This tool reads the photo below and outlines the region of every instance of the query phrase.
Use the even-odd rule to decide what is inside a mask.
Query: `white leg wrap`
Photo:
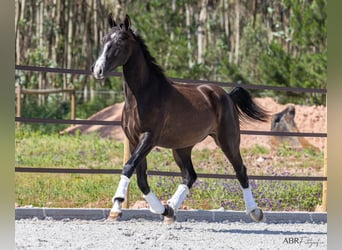
[[[184,184],[180,184],[178,187],[177,191],[175,193],[172,197],[172,198],[168,200],[168,205],[173,208],[175,212],[176,212],[186,197],[189,192],[189,190],[188,186]]]
[[[121,198],[125,200],[128,187],[130,180],[129,178],[123,175],[121,175],[121,178],[115,194],[112,200],[113,204],[116,198]]]
[[[246,189],[242,188],[243,194],[244,199],[246,208],[246,213],[248,214],[253,210],[257,208],[257,204],[255,202],[251,191],[251,187],[250,186]]]
[[[114,200],[116,201],[113,201],[113,206],[111,210],[111,212],[116,213],[120,213],[122,212],[121,208],[121,204],[118,200]]]
[[[165,209],[161,202],[157,197],[151,190],[147,195],[143,195],[143,196],[147,202],[148,202],[150,206],[150,210],[151,212],[156,214],[160,214],[164,213]]]

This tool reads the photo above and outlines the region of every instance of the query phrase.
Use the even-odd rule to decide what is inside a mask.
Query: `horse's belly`
[[[169,148],[185,148],[196,144],[206,138],[209,134],[214,133],[215,127],[214,121],[211,117],[206,120],[201,120],[201,122],[197,121],[193,122],[189,121],[174,121],[173,124],[164,127],[161,132],[158,141],[158,146]]]

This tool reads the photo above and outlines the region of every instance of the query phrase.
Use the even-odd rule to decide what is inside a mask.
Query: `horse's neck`
[[[123,82],[123,87],[125,99],[125,101],[127,104],[134,105],[135,102],[136,104],[136,100],[134,95],[132,91],[128,85],[125,79]]]
[[[146,61],[144,56],[141,50],[137,47],[128,61],[123,67],[123,72],[125,88],[126,102],[135,99],[139,105],[139,101],[150,100],[154,98],[160,98],[160,96],[156,96],[156,93],[161,93],[160,88],[167,83],[165,83],[166,79],[162,79]]]

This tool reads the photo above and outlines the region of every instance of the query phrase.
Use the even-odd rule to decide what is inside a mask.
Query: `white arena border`
[[[35,207],[31,208],[15,208],[15,218],[16,220],[33,218],[61,220],[68,219],[93,220],[106,220],[111,209],[103,208],[38,208]],[[247,214],[243,211],[219,210],[178,210],[176,217],[177,222],[188,221],[226,222],[244,222],[248,223],[253,222]],[[327,212],[299,212],[279,211],[275,212],[271,211],[265,211],[264,214],[266,218],[266,223],[327,223]],[[123,209],[123,214],[119,221],[125,221],[133,219],[162,220],[162,216],[150,212],[149,209]]]

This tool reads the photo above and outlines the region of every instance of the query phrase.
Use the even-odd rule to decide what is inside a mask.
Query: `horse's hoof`
[[[174,216],[164,216],[164,224],[168,225],[172,224],[176,221],[176,217]]]
[[[111,220],[117,220],[121,218],[122,214],[122,212],[111,211],[109,214],[108,219]]]
[[[256,208],[252,210],[249,214],[252,219],[256,222],[259,222],[263,220],[264,216],[263,212],[260,208]]]
[[[165,224],[169,225],[175,222],[176,218],[175,213],[172,207],[171,207],[167,205],[166,204],[165,209],[166,209],[163,215],[164,215],[164,224]]]

